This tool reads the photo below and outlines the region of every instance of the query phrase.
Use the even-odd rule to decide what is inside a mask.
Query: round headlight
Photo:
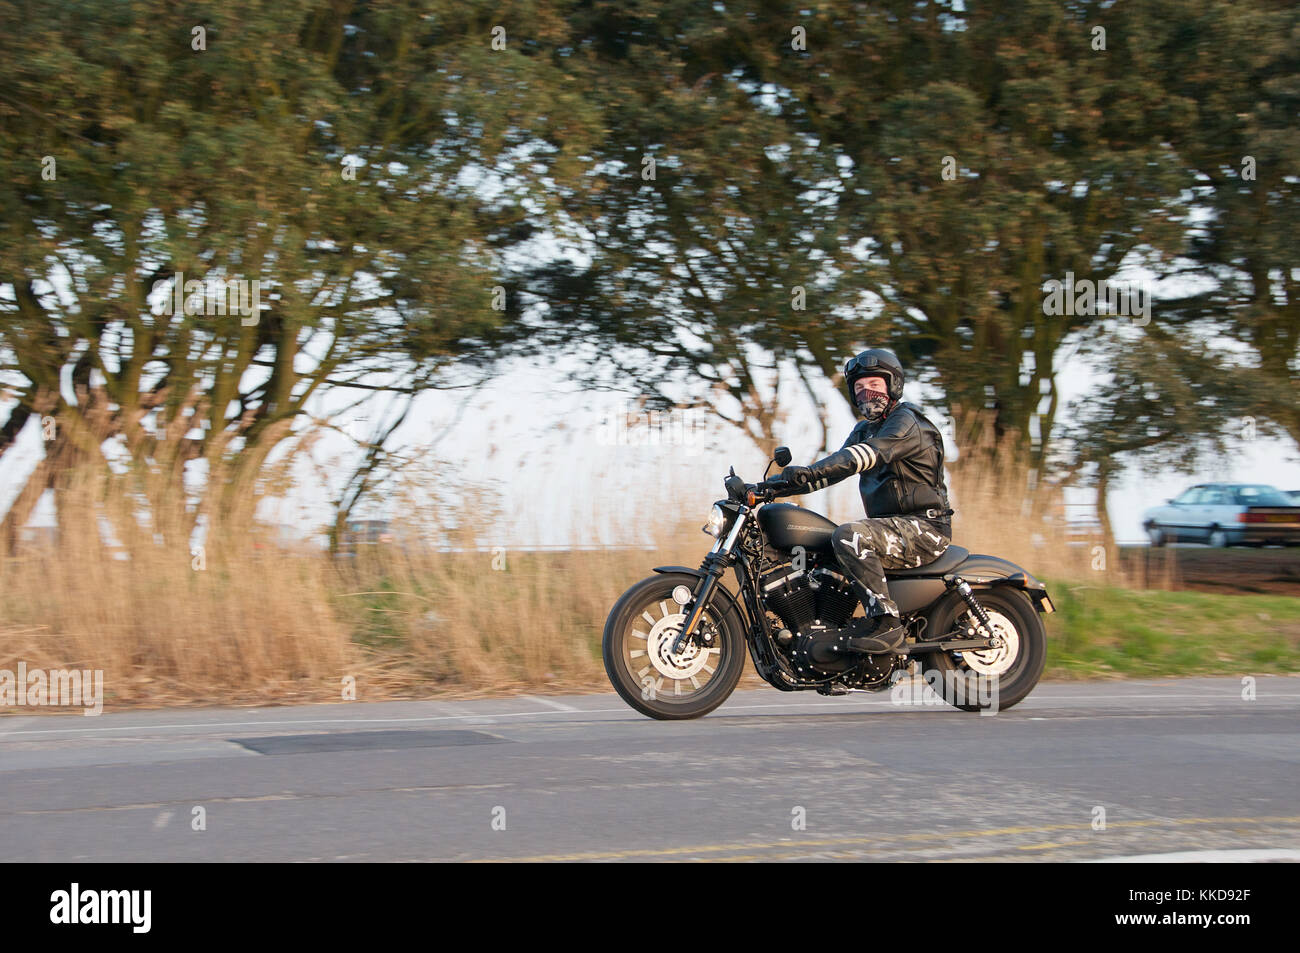
[[[716,538],[720,537],[725,526],[726,521],[726,517],[721,507],[715,504],[712,508],[707,519],[706,524],[701,528],[705,533]]]

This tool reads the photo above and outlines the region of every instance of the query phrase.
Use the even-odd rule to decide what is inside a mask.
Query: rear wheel
[[[1036,685],[1045,667],[1046,651],[1046,633],[1038,613],[1028,597],[1021,590],[1005,588],[977,590],[974,595],[988,614],[991,626],[1004,644],[999,648],[972,652],[937,652],[924,657],[926,681],[950,704],[965,711],[1006,710],[1023,700]],[[926,630],[944,634],[957,629],[980,631],[979,624],[964,601],[955,596],[937,609]]]
[[[602,643],[605,670],[615,690],[631,707],[653,718],[669,720],[701,717],[722,704],[732,693],[743,671],[745,647],[743,622],[724,592],[716,593],[697,630],[698,638],[678,654],[671,649],[685,619],[683,607],[700,580],[686,573],[667,573],[648,578],[627,591],[614,606],[606,622]]]
[[[1225,531],[1217,527],[1211,529],[1208,538],[1208,545],[1213,548],[1226,548],[1228,545],[1228,538]]]

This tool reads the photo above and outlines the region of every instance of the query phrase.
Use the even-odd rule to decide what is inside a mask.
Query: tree
[[[710,4],[681,1],[648,12],[598,7],[575,18],[570,46],[608,117],[593,163],[592,187],[569,196],[568,215],[587,230],[582,264],[541,267],[519,281],[549,305],[554,340],[595,339],[649,358],[629,376],[646,392],[689,374],[735,398],[760,445],[770,444],[776,392],[755,387],[759,371],[833,378],[844,355],[863,343],[891,344],[913,371],[938,383],[950,404],[993,407],[995,425],[1046,456],[1057,407],[1054,358],[1065,341],[1095,323],[1094,315],[1052,316],[1044,311],[1044,283],[1074,275],[1099,283],[1135,260],[1168,255],[1181,240],[1179,158],[1164,140],[1190,113],[1147,71],[1170,28],[1145,10],[1091,3],[1065,8],[1046,0],[1012,4],[728,4],[724,23]],[[808,311],[791,312],[789,294],[796,285],[807,289]],[[1090,23],[1109,27],[1110,47],[1095,50]],[[658,173],[650,181],[637,174],[650,159]]]
[[[15,2],[0,7],[0,218],[0,357],[19,400],[0,428],[0,452],[36,414],[56,417],[56,436],[20,502],[6,517],[12,533],[41,493],[79,464],[105,465],[104,443],[114,441],[153,508],[184,505],[183,469],[202,460],[212,478],[181,528],[240,511],[239,489],[291,433],[313,396],[330,387],[384,388],[409,374],[434,387],[434,371],[474,347],[499,320],[497,255],[485,236],[532,201],[546,208],[554,179],[571,173],[582,142],[585,108],[564,76],[525,42],[494,50],[487,16],[446,3],[330,4],[300,0],[271,5],[233,3],[195,16],[170,4],[81,0],[50,11]],[[212,287],[231,278],[249,282],[261,301],[238,312]],[[532,16],[523,35],[543,38],[555,25],[545,10]],[[198,310],[174,307],[172,287],[183,275]]]
[[[564,349],[590,358],[574,374],[585,386],[632,389],[660,408],[680,402],[706,402],[717,416],[740,428],[766,453],[778,442],[786,384],[811,388],[811,374],[831,374],[862,328],[847,315],[842,271],[851,259],[836,206],[842,183],[835,155],[789,127],[761,102],[766,94],[744,70],[746,45],[758,30],[747,9],[728,10],[725,30],[710,4],[677,2],[654,8],[574,7],[568,49],[582,53],[558,54],[589,88],[603,118],[604,135],[592,151],[590,176],[565,196],[565,217],[552,225],[573,252],[553,261],[529,262],[515,274],[522,301],[533,300],[543,306],[522,318],[513,346],[531,350]]]
[[[1275,420],[1300,444],[1300,160],[1300,130],[1295,122],[1300,103],[1300,11],[1294,4],[1262,1],[1253,3],[1157,4],[1157,16],[1176,17],[1180,29],[1162,51],[1160,66],[1164,81],[1182,100],[1194,104],[1194,120],[1169,134],[1187,170],[1186,186],[1202,216],[1190,227],[1186,255],[1166,270],[1167,277],[1192,279],[1190,289],[1160,303],[1155,320],[1182,339],[1226,338],[1246,348],[1246,360],[1237,348],[1219,347],[1214,378],[1222,381],[1230,367],[1248,368],[1254,398],[1249,412]]]
[[[1106,542],[1114,542],[1105,503],[1111,479],[1131,461],[1154,470],[1192,473],[1207,457],[1224,454],[1231,441],[1240,435],[1242,423],[1260,397],[1247,375],[1224,374],[1220,353],[1203,342],[1186,341],[1154,324],[1142,329],[1117,329],[1096,352],[1104,371],[1102,384],[1071,406],[1071,423],[1062,437],[1071,450],[1062,477],[1068,480],[1086,471],[1098,494],[1098,512]]]
[[[993,407],[996,430],[1016,434],[1038,462],[1046,458],[1057,409],[1055,356],[1066,341],[1096,323],[1096,315],[1046,315],[1044,285],[1070,274],[1095,282],[1113,279],[1127,261],[1172,252],[1179,240],[1177,156],[1160,139],[1181,112],[1145,68],[1168,27],[1132,5],[1031,2],[824,7],[811,18],[808,65],[781,60],[779,73],[761,78],[792,89],[791,121],[815,132],[852,162],[844,217],[870,252],[861,274],[863,288],[882,304],[894,348],[915,367],[932,372],[950,405]],[[1094,49],[1093,24],[1106,26],[1107,49]]]

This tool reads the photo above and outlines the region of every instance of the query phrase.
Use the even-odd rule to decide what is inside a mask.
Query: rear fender
[[[1008,586],[1020,589],[1028,595],[1039,612],[1047,613],[1054,612],[1055,608],[1047,593],[1045,583],[1017,565],[999,557],[973,554],[944,579],[959,577],[964,580],[974,589],[989,589],[1001,586]]]

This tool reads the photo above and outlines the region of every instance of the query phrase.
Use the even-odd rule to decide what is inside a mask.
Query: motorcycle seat
[[[970,554],[968,549],[955,545],[950,545],[943,554],[936,560],[918,567],[902,569],[885,569],[886,578],[929,576],[943,575],[956,569]]]

